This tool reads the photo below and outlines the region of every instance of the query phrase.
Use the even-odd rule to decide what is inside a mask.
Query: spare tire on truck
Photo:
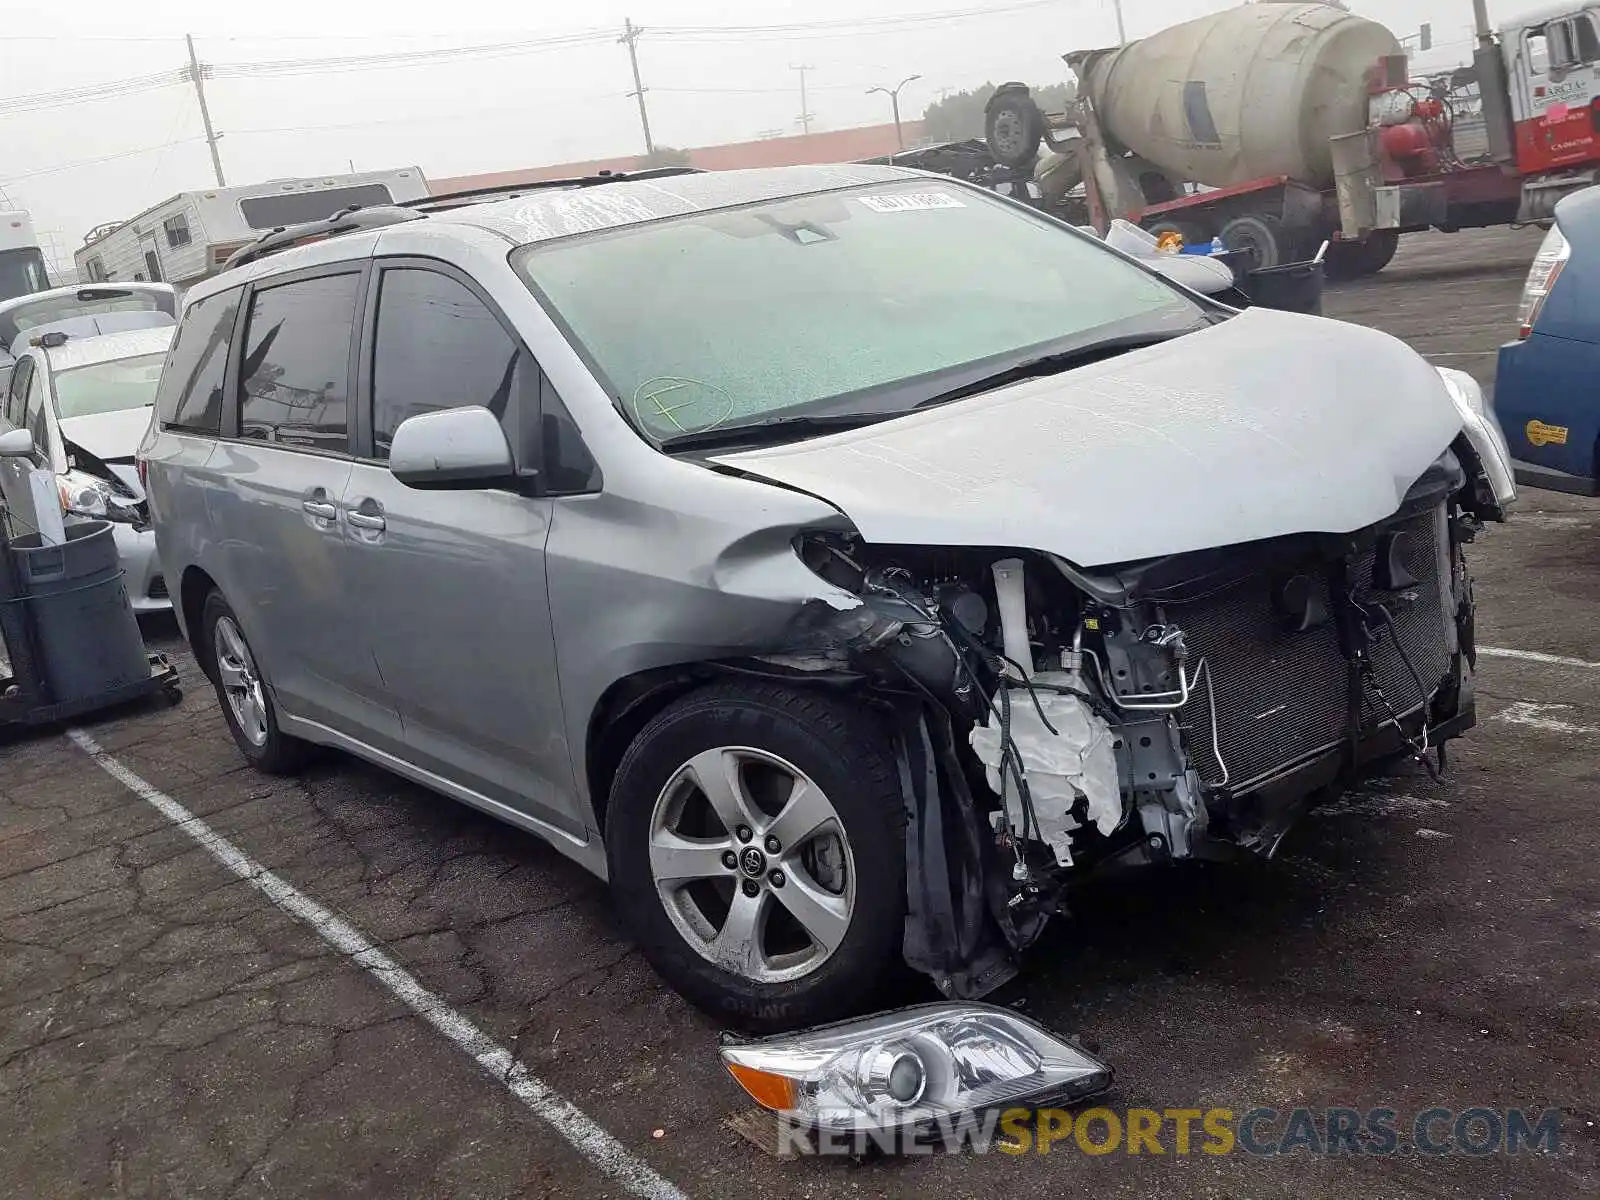
[[[991,97],[985,108],[986,141],[990,152],[997,162],[1014,169],[1030,167],[1035,160],[1046,129],[1045,117],[1025,85],[1018,83],[1002,84]]]

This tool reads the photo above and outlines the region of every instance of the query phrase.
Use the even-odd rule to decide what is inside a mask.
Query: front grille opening
[[[1192,604],[1170,606],[1167,616],[1185,631],[1192,664],[1205,657],[1215,699],[1219,759],[1213,748],[1211,703],[1203,685],[1180,712],[1194,766],[1205,783],[1221,786],[1225,761],[1229,788],[1241,790],[1289,765],[1341,744],[1346,731],[1348,670],[1332,622],[1299,633],[1285,630],[1272,602],[1273,580],[1262,574]],[[1410,713],[1426,701],[1451,668],[1451,614],[1445,517],[1442,507],[1400,522],[1402,563],[1418,583],[1391,597],[1372,591],[1373,554],[1369,551],[1351,561],[1349,571],[1360,601],[1385,600],[1393,615],[1394,631],[1384,630],[1372,652],[1376,682],[1398,714]],[[1387,714],[1369,694],[1363,707],[1366,729],[1376,729]],[[1418,685],[1393,645],[1398,638],[1428,694],[1419,694]],[[1332,607],[1325,578],[1314,577],[1315,598]]]
[[[168,599],[169,595],[164,575],[157,574],[151,580],[147,593],[148,599]]]

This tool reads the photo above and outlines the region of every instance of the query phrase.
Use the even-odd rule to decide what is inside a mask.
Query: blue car
[[[1519,484],[1586,495],[1600,495],[1600,189],[1598,185],[1573,194],[1556,205],[1554,222],[1534,259],[1525,285],[1518,316],[1518,340],[1504,345],[1499,352],[1494,406],[1514,459],[1516,478]]]

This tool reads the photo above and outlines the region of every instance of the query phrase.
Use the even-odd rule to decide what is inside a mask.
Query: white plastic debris
[[[1035,688],[1039,707],[1057,732],[1053,734],[1043,721],[1027,688],[1009,688],[1010,708],[1009,728],[1033,805],[1039,839],[1051,848],[1062,865],[1071,864],[1070,833],[1078,824],[1070,811],[1079,794],[1085,797],[1088,816],[1102,834],[1110,835],[1122,821],[1122,800],[1111,727],[1079,697]],[[1013,778],[1001,779],[1001,740],[998,715],[990,713],[985,724],[974,726],[969,738],[974,751],[985,766],[987,781],[996,794],[1002,796],[1014,828],[1022,828],[1022,806]],[[1035,676],[1035,684],[1054,682],[1054,672]]]

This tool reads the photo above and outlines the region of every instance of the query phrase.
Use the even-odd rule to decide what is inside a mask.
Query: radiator
[[[1194,766],[1205,783],[1243,790],[1295,762],[1340,745],[1345,738],[1348,707],[1348,668],[1331,621],[1301,633],[1285,630],[1272,602],[1278,577],[1254,576],[1202,600],[1167,607],[1167,619],[1184,630],[1192,672],[1204,658],[1207,674],[1180,713]],[[1398,714],[1410,714],[1429,699],[1450,670],[1454,645],[1446,514],[1443,506],[1389,527],[1403,532],[1399,558],[1418,582],[1390,604],[1395,632],[1384,629],[1371,651],[1376,682]],[[1373,553],[1369,551],[1350,560],[1349,577],[1359,599],[1383,599],[1371,586]],[[1366,730],[1375,729],[1387,714],[1367,688],[1364,718]],[[1304,571],[1331,613],[1326,578],[1313,566]],[[1398,639],[1423,685],[1420,690],[1393,643]],[[1212,735],[1212,699],[1216,714],[1216,747]]]

